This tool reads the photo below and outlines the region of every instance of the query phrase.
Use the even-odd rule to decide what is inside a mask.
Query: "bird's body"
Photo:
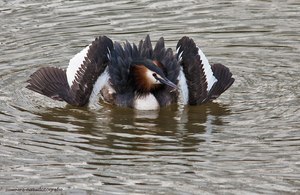
[[[27,88],[56,100],[62,100],[74,106],[83,106],[87,104],[100,93],[103,100],[108,103],[123,107],[129,107],[141,110],[151,110],[177,103],[181,100],[184,104],[197,105],[213,100],[230,87],[234,80],[228,68],[220,64],[215,64],[211,66],[203,53],[196,45],[193,40],[186,37],[181,38],[177,45],[177,54],[173,54],[173,50],[165,48],[164,39],[160,38],[153,49],[149,35],[137,45],[126,42],[123,46],[117,42],[114,43],[108,38],[104,36],[98,38],[71,59],[66,70],[50,67],[42,68],[31,75]]]

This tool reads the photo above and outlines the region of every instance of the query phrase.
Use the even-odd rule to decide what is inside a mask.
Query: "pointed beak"
[[[171,87],[175,89],[178,89],[177,85],[176,85],[172,82],[166,78],[158,78],[158,80],[162,83]]]

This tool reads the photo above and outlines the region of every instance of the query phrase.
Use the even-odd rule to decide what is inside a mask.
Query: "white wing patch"
[[[182,59],[183,50],[181,53],[178,53],[181,47],[182,46],[179,46],[176,51],[176,52],[178,55],[177,59],[179,60],[177,61],[181,61]]]
[[[107,52],[107,57],[109,60],[110,62],[111,58],[111,52],[109,48],[107,46],[108,54]]]
[[[93,87],[93,90],[89,99],[89,102],[94,102],[99,93],[104,86],[108,83],[109,79],[108,67],[106,67],[105,71],[99,76]]]
[[[206,77],[207,85],[207,91],[209,92],[214,84],[214,83],[218,81],[213,74],[213,72],[207,58],[206,57],[199,47],[197,47],[198,49],[198,54],[200,55],[200,59],[201,59],[203,65],[204,71]]]
[[[186,78],[183,72],[182,67],[181,68],[178,78],[178,82],[179,80],[178,84],[180,91],[180,96],[182,99],[182,101],[184,105],[188,104],[189,93],[187,83]]]
[[[90,45],[89,45],[86,47],[81,51],[74,56],[69,62],[69,64],[67,68],[66,72],[68,83],[70,87],[72,86],[74,79],[75,81],[76,74],[80,67],[84,61],[85,57],[87,57],[87,55]]]

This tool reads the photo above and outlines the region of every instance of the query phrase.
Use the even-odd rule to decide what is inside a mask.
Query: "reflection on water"
[[[74,136],[78,137],[79,140],[83,140],[86,147],[79,146],[79,148],[98,154],[111,154],[110,149],[127,149],[126,153],[130,153],[133,151],[161,151],[165,150],[167,151],[180,149],[186,151],[195,151],[198,147],[199,143],[204,141],[209,142],[213,132],[213,127],[217,125],[221,126],[225,124],[219,116],[225,116],[230,114],[230,110],[224,105],[216,103],[210,103],[205,105],[196,107],[184,107],[180,108],[174,105],[174,106],[155,111],[139,111],[127,108],[119,108],[115,107],[108,110],[104,111],[108,105],[102,108],[103,113],[99,114],[98,109],[97,111],[86,108],[80,109],[69,106],[62,108],[49,108],[33,113],[41,119],[27,123],[46,129],[51,132],[75,132]],[[109,151],[102,151],[97,148],[109,148]],[[76,143],[74,146],[77,147]]]
[[[262,1],[258,0],[238,1],[147,1],[116,1],[98,2],[90,0],[84,1],[37,1],[10,0],[0,2],[0,107],[0,192],[18,187],[47,188],[59,188],[68,193],[87,194],[91,193],[116,194],[298,194],[300,189],[299,176],[300,123],[299,36],[299,2],[295,0],[285,1]],[[44,66],[57,66],[65,68],[69,59],[97,36],[106,35],[114,40],[136,42],[145,37],[149,33],[153,41],[164,35],[167,46],[174,49],[178,40],[184,35],[192,37],[200,46],[212,62],[220,62],[228,66],[232,71],[236,80],[233,86],[215,102],[200,106],[172,106],[149,112],[135,111],[131,109],[117,108],[97,102],[90,108],[77,108],[54,101],[25,89],[27,78],[37,69]]]

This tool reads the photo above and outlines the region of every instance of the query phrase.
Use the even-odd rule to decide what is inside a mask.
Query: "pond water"
[[[0,192],[10,194],[20,191],[31,193],[42,191],[53,192],[59,194],[196,194],[300,194],[300,51],[300,4],[299,0],[278,1],[274,0],[220,1],[180,1],[176,0],[166,1],[102,1],[83,0],[71,1],[55,0],[51,1],[29,0],[0,0],[0,180]],[[221,62],[230,68],[236,80],[232,87],[213,103],[200,106],[169,106],[158,111],[142,112],[104,105],[100,102],[89,108],[75,108],[40,95],[26,89],[26,81],[32,73],[40,67],[49,66],[67,67],[69,59],[98,36],[105,35],[116,41],[124,41],[137,42],[148,34],[151,36],[153,42],[164,36],[168,47],[175,49],[178,40],[185,35],[192,37],[206,54],[211,62]]]

